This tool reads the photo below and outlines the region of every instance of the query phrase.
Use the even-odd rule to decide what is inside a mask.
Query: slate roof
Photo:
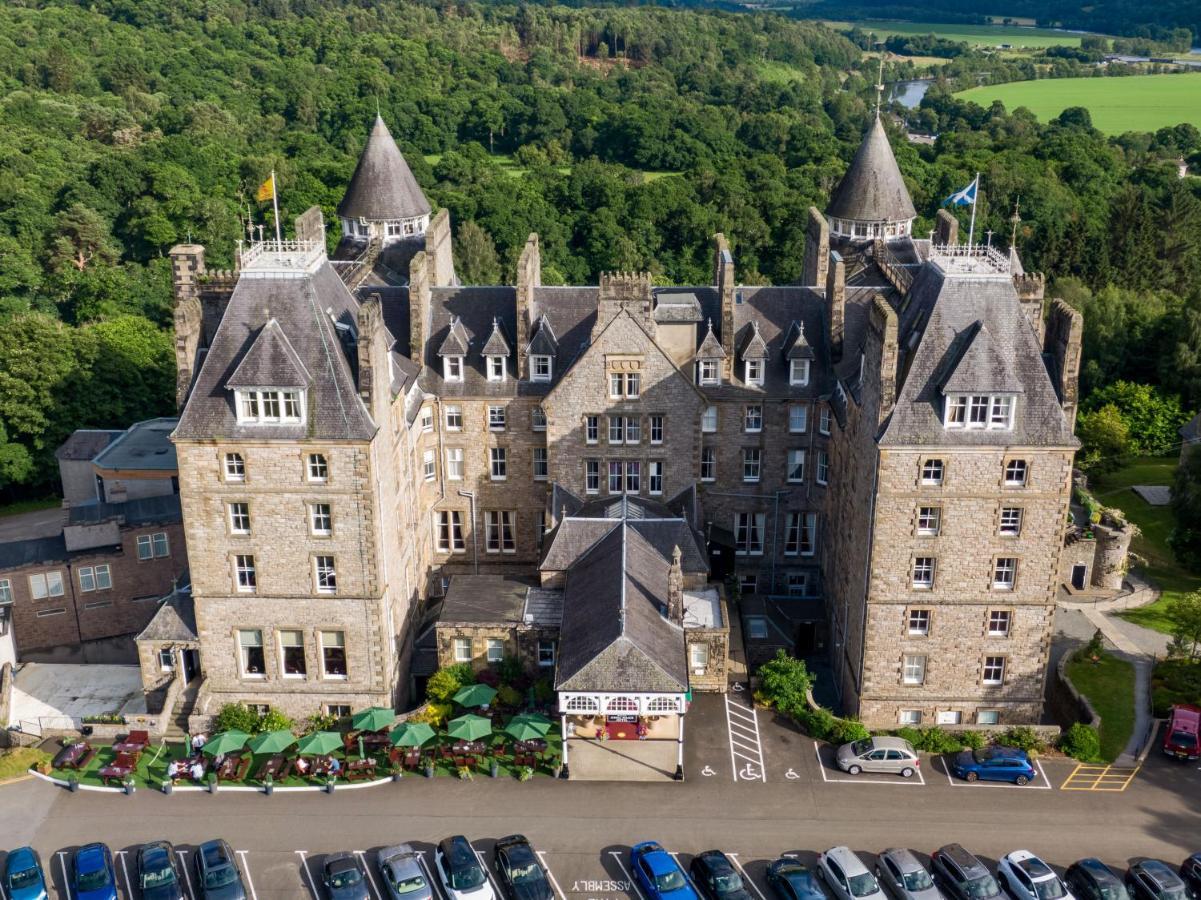
[[[799,323],[794,321],[790,327],[784,343],[784,355],[787,360],[800,359],[812,359],[814,355],[813,350],[806,338],[803,326]]]
[[[68,558],[64,537],[60,534],[52,537],[36,538],[0,544],[0,570],[23,567],[40,563],[64,561]]]
[[[388,220],[417,217],[430,214],[431,207],[381,116],[377,115],[367,142],[337,212],[339,216],[353,219]]]
[[[303,388],[308,386],[311,377],[276,318],[271,317],[263,326],[233,373],[226,381],[226,388],[278,387]]]
[[[178,494],[165,494],[139,498],[117,503],[110,503],[94,500],[71,506],[68,511],[68,524],[73,525],[97,523],[120,517],[128,527],[153,523],[166,523],[182,521],[180,498]]]
[[[115,439],[125,432],[119,430],[77,429],[55,452],[56,459],[61,460],[90,461]]]
[[[684,289],[660,289],[655,292],[656,304],[653,313],[654,320],[659,323],[690,322],[699,322],[702,318],[700,301],[694,292]]]
[[[493,322],[493,327],[488,339],[481,350],[482,356],[494,356],[509,357],[512,351],[499,319],[495,318]]]
[[[845,219],[870,222],[911,220],[916,217],[916,212],[895,158],[882,122],[877,118],[869,129],[844,177],[832,194],[827,210],[829,216]]]
[[[530,588],[527,593],[523,616],[523,621],[527,624],[555,627],[561,626],[562,621],[564,596],[562,590],[552,590],[541,588]]]
[[[132,470],[154,470],[166,472],[176,472],[178,467],[175,449],[169,438],[179,419],[163,417],[135,423],[94,457],[93,464],[98,468],[111,471]]]
[[[144,630],[134,639],[138,641],[179,642],[196,642],[198,638],[192,593],[189,587],[174,591],[165,598]]]
[[[712,326],[711,318],[706,324],[706,330],[694,358],[699,359],[725,359],[727,354],[716,336]]]
[[[769,355],[767,346],[759,330],[758,322],[752,319],[748,327],[744,328],[744,338],[741,353],[742,360],[766,359]]]
[[[527,353],[531,355],[547,355],[552,356],[556,355],[558,348],[558,342],[549,319],[543,314],[535,321],[533,335],[527,347]]]
[[[445,597],[441,602],[440,623],[483,624],[500,622],[519,623],[523,621],[527,592],[537,584],[532,579],[497,575],[456,574],[452,576]]]
[[[944,393],[982,393],[987,392],[1022,393],[1023,387],[1015,372],[1011,354],[1003,352],[987,327],[982,322],[978,321],[961,333],[963,348],[949,368],[949,374],[942,384]]]

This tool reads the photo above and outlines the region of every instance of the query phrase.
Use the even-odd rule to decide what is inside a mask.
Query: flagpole
[[[974,180],[975,190],[973,191],[972,210],[969,229],[969,240],[968,245],[969,249],[973,246],[974,238],[974,227],[978,202],[979,178],[981,173],[977,172]]]
[[[278,199],[278,188],[274,168],[271,172],[272,195],[276,234],[277,240],[277,250],[281,247],[282,243],[279,216]],[[974,206],[973,208],[973,223],[974,221]]]

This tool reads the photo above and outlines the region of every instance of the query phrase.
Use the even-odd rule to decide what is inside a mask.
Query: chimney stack
[[[719,233],[714,236],[714,281],[720,298],[721,312],[721,343],[726,357],[723,361],[723,381],[728,382],[732,379],[734,363],[734,335],[735,271],[734,260],[724,234]]]
[[[830,336],[832,357],[835,362],[842,360],[845,324],[846,285],[845,277],[845,263],[841,255],[836,251],[830,251],[826,281],[826,295],[830,319]]]
[[[534,289],[541,286],[539,236],[535,233],[530,233],[517,263],[516,304],[516,321],[517,371],[519,380],[529,380],[528,363],[526,349],[530,340],[530,329],[535,317],[534,302]]]
[[[668,597],[667,610],[668,618],[676,624],[682,625],[684,612],[683,595],[682,552],[677,544],[673,549],[672,560],[668,576]]]

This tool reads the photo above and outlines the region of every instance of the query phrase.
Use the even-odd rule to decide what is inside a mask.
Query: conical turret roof
[[[882,122],[877,118],[873,123],[856,154],[846,174],[833,193],[827,211],[830,217],[859,221],[902,221],[916,218],[916,212],[902,177]]]
[[[345,194],[337,210],[340,217],[373,220],[388,220],[409,218],[427,215],[431,212],[431,207],[381,116],[377,115],[370,135]]]

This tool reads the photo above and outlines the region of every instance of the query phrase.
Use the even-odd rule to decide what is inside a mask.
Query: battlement
[[[649,272],[610,271],[601,273],[599,281],[599,295],[602,301],[608,299],[623,300],[650,299],[652,286],[652,278]]]
[[[1024,273],[1013,275],[1014,285],[1020,296],[1042,296],[1045,290],[1045,276],[1041,273]]]

